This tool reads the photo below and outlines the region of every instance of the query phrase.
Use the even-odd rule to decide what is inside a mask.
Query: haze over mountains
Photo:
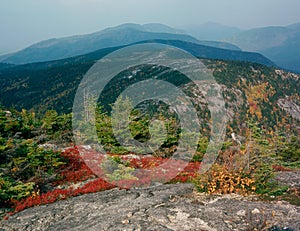
[[[161,39],[168,40],[177,40],[196,43],[197,44],[201,44],[209,46],[238,50],[239,48],[233,45],[223,42],[210,42],[208,41],[202,42],[191,36],[183,33],[182,31],[160,24],[147,24],[143,25],[133,24],[124,24],[119,26],[107,29],[91,34],[54,39],[50,39],[45,41],[40,42],[13,54],[7,55],[0,57],[0,61],[7,63],[20,64],[48,61],[66,58],[85,54],[104,48],[126,45],[145,40]]]
[[[231,50],[240,50],[259,53],[265,56],[278,66],[285,69],[300,72],[300,23],[284,27],[282,26],[276,26],[244,30],[234,27],[226,26],[215,23],[207,23],[194,26],[187,26],[181,29],[177,29],[161,24],[156,23],[140,25],[131,23],[105,29],[96,33],[60,38],[56,38],[42,41],[15,53],[6,55],[0,56],[0,62],[14,64],[21,64],[50,61],[72,57],[89,53],[104,48],[113,47],[131,44],[137,42],[156,39],[169,40],[178,40],[206,46],[226,49]]]
[[[294,24],[287,26],[273,26],[260,28],[256,28],[248,30],[242,30],[234,27],[230,27],[214,23],[208,23],[200,25],[188,27],[186,31],[197,38],[200,39],[228,42],[237,46],[245,51],[257,52],[262,54],[281,67],[290,70],[300,72],[300,23]]]
[[[236,27],[232,27],[212,22],[196,25],[189,25],[184,27],[184,30],[189,34],[201,40],[207,40],[220,41],[233,36],[243,31],[243,30],[240,29]]]
[[[213,41],[201,41],[176,29],[160,24],[148,24],[144,25],[132,24],[124,24],[113,28],[109,28],[96,33],[85,35],[69,37],[58,39],[52,39],[38,43],[16,53],[2,57],[2,63],[0,63],[0,76],[1,104],[7,107],[13,106],[20,108],[43,110],[54,108],[59,111],[64,112],[71,111],[74,94],[80,80],[93,64],[104,56],[125,46],[138,43],[147,43],[152,42],[165,44],[182,49],[201,59],[227,60],[248,62],[270,66],[276,66],[273,62],[262,55],[258,53],[241,51],[238,47],[228,43]]]

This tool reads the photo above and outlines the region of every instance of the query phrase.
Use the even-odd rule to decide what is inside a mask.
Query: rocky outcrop
[[[198,231],[205,230],[209,231],[218,230],[256,230],[300,230],[300,208],[296,206],[291,205],[286,202],[263,202],[259,201],[254,197],[244,197],[236,195],[225,195],[221,196],[200,194],[195,192],[193,186],[189,184],[175,184],[171,185],[162,185],[157,187],[146,189],[141,189],[121,190],[115,189],[98,193],[85,195],[48,205],[31,208],[17,214],[0,223],[0,230],[32,230],[36,231],[41,230],[55,231],[60,230],[151,230],[181,230],[179,231],[190,230]]]
[[[288,113],[294,118],[300,120],[300,106],[298,105],[287,97],[284,99],[279,99],[278,102],[278,106],[284,110]]]
[[[286,171],[282,172],[277,172],[274,178],[280,185],[285,185],[290,187],[288,188],[296,188],[300,190],[300,171]]]

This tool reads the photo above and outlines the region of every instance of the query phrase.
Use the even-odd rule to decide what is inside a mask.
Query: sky
[[[42,40],[80,34],[85,34],[95,32],[105,28],[125,23],[162,23],[171,26],[184,29],[184,26],[202,24],[208,22],[215,22],[225,25],[238,27],[244,29],[276,25],[287,25],[300,22],[300,0],[0,0],[0,54],[12,52],[26,47]]]

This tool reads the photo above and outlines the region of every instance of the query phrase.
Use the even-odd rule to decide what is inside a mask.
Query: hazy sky
[[[48,38],[89,33],[97,31],[107,27],[129,22],[142,23],[158,22],[181,28],[185,25],[194,24],[201,24],[207,22],[215,22],[237,27],[244,28],[267,26],[272,25],[285,25],[300,22],[300,0],[0,0],[0,53],[8,52],[23,48],[31,44]]]

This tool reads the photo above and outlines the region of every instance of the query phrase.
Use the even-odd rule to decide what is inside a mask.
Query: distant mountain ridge
[[[271,27],[257,28],[244,31],[237,34],[226,40],[231,41],[235,44],[239,44],[243,50],[252,51],[260,51],[260,50],[278,46],[284,42],[288,37],[289,29],[285,27],[273,26]]]
[[[235,45],[245,51],[261,53],[282,68],[288,70],[300,73],[300,23],[296,23],[288,26],[272,26],[249,29],[246,30],[211,22],[203,24],[190,26],[186,26],[184,29],[189,34],[200,40],[204,40],[224,42]]]
[[[161,33],[180,34],[185,34],[185,31],[183,30],[177,29],[163,24],[157,23],[151,23],[140,25],[142,24],[130,23],[126,23],[114,27],[110,27],[103,30],[97,33],[104,33],[108,31],[116,31],[123,28],[129,28],[138,30],[142,31],[151,32]]]
[[[135,24],[124,24],[119,26],[105,29],[99,32],[85,35],[81,35],[43,41],[33,45],[13,54],[7,55],[0,57],[0,62],[4,62],[14,64],[23,64],[37,62],[41,62],[61,59],[86,54],[103,48],[120,46],[146,40],[158,39],[169,40],[179,40],[201,44],[201,41],[189,35],[185,34],[181,31],[161,24],[147,24],[143,25]],[[206,45],[232,49],[240,49],[235,46],[224,42],[213,42],[205,41],[204,44]]]
[[[238,46],[242,49],[246,51],[258,52],[264,55],[283,68],[295,71],[300,73],[300,23],[287,26],[276,26],[260,28],[253,29],[242,32],[232,37],[225,40]]]
[[[268,66],[276,66],[273,62],[262,55],[258,53],[250,52],[246,52],[238,50],[231,50],[214,47],[206,46],[199,44],[192,43],[178,40],[161,40],[157,39],[159,40],[154,40],[144,41],[141,43],[149,42],[153,42],[160,43],[177,47],[182,49],[201,59],[212,59],[223,60],[240,61],[256,63]]]
[[[107,30],[87,35],[67,37],[60,39],[52,39],[40,42],[13,54],[1,61],[8,63],[19,64],[48,61],[65,58],[89,53],[102,48],[125,45],[143,40],[154,39],[175,39],[193,42],[199,42],[191,36],[178,34],[158,33],[143,31],[130,27],[122,27],[115,30]]]
[[[84,75],[95,62],[106,55],[123,47],[115,47],[102,49],[88,54],[70,58],[48,62],[34,63],[14,66],[10,68],[0,69],[0,80],[1,104],[7,107],[16,106],[14,107],[21,108],[41,110],[54,108],[59,111],[69,111],[71,108],[75,92],[81,79]],[[239,51],[235,51],[205,46],[197,44],[175,40],[149,40],[142,43],[160,43],[174,46],[187,51],[199,58],[206,59],[229,60],[238,60],[248,62],[263,64],[273,66],[272,62],[260,54]]]
[[[225,39],[233,36],[243,31],[244,30],[238,29],[240,28],[227,26],[221,24],[210,22],[208,22],[203,24],[197,25],[189,25],[184,27],[184,30],[189,34],[195,37],[200,40],[206,40],[221,41]]]
[[[127,46],[138,44],[147,43],[159,43],[168,45],[176,47],[184,50],[199,58],[206,59],[230,60],[237,61],[242,61],[247,62],[256,63],[268,66],[276,66],[273,62],[262,55],[258,53],[251,52],[247,52],[236,50],[231,50],[213,47],[203,45],[189,42],[185,42],[180,40],[171,40],[154,39],[137,42],[132,44],[114,47],[103,48],[96,51],[90,53],[68,58],[50,61],[16,65],[4,63],[0,63],[0,71],[3,64],[3,68],[13,67],[10,70],[41,70],[49,68],[53,68],[61,66],[80,63],[87,62],[94,62],[98,60],[112,52]]]

